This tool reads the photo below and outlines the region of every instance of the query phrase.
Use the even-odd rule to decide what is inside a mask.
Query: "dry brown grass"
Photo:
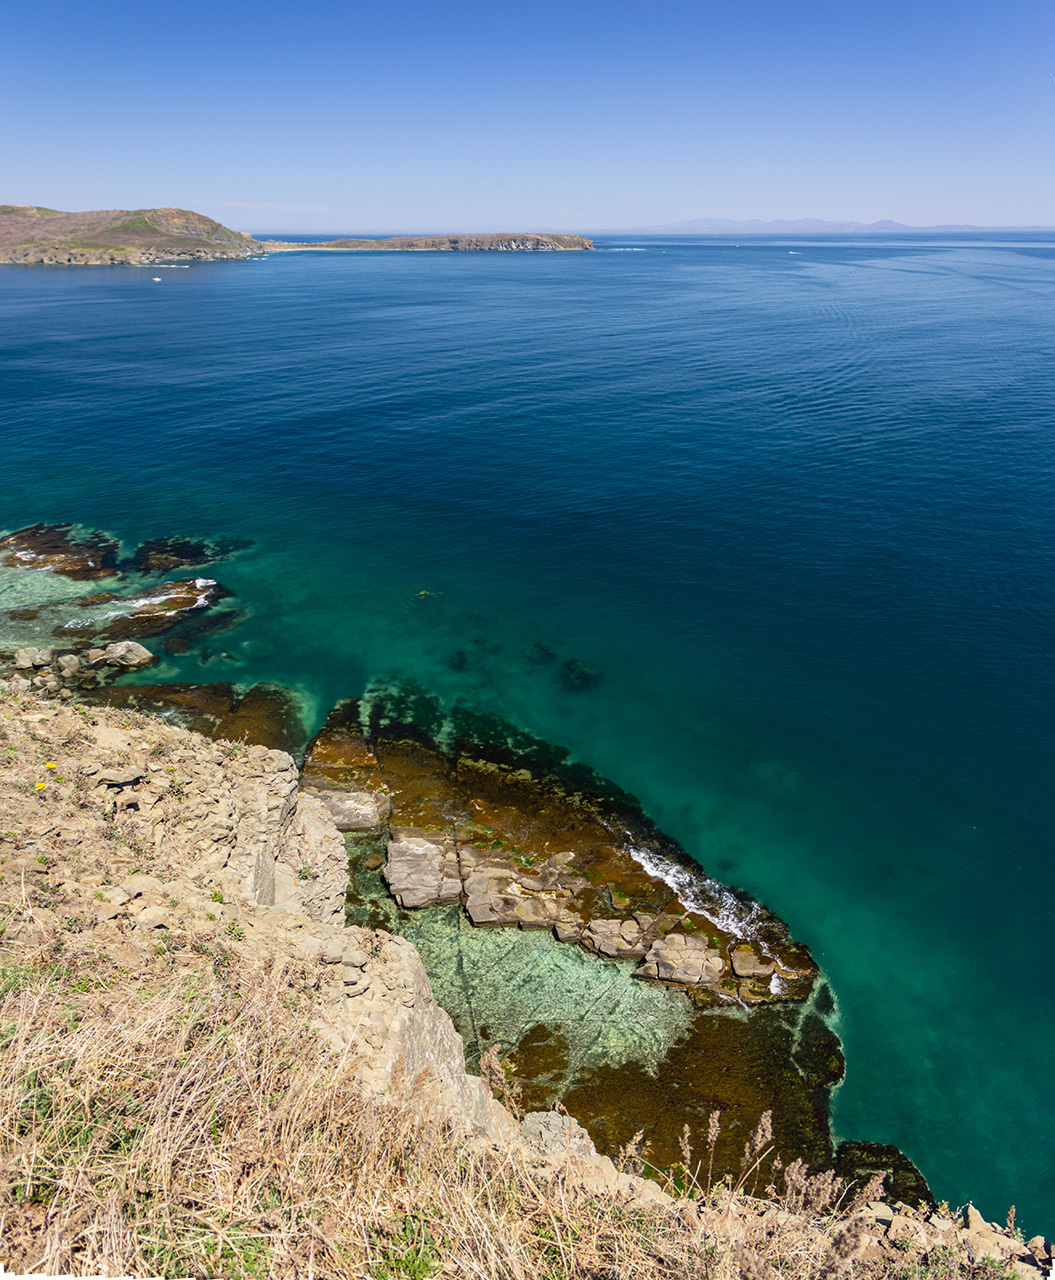
[[[760,1212],[722,1185],[711,1196],[643,1209],[576,1189],[574,1177],[524,1158],[519,1150],[500,1152],[366,1099],[351,1076],[352,1064],[321,1049],[308,1025],[311,996],[300,972],[280,964],[242,977],[240,990],[209,969],[136,983],[129,976],[104,989],[90,964],[66,960],[47,966],[0,969],[0,1261],[10,1270],[179,1276],[316,1277],[426,1280],[431,1274],[487,1280],[670,1280],[848,1276],[857,1244],[834,1217],[764,1226]]]

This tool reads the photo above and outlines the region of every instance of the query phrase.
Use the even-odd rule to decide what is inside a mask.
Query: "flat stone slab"
[[[312,790],[311,794],[321,801],[329,811],[338,830],[346,832],[366,831],[379,829],[387,819],[391,810],[391,801],[386,795],[374,791]]]

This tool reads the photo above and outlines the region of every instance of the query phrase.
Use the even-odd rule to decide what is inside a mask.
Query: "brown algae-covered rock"
[[[72,524],[49,524],[39,523],[13,532],[0,539],[0,565],[46,571],[79,581],[97,580],[118,576],[117,557],[119,546],[114,538],[98,530],[76,535]]]
[[[487,722],[490,742],[465,712],[442,734],[437,710],[422,690],[340,702],[308,749],[303,782],[310,790],[388,791],[396,823],[419,830],[448,852],[450,873],[438,874],[435,854],[415,862],[398,842],[392,889],[402,906],[425,907],[460,900],[474,925],[552,929],[560,941],[575,942],[601,957],[640,960],[635,977],[692,989],[699,999],[716,1003],[780,1003],[806,999],[818,970],[804,947],[792,941],[784,925],[755,904],[738,902],[752,938],[742,938],[728,908],[731,897],[649,822],[634,800],[589,771],[563,771],[561,753],[508,726]],[[673,873],[666,878],[644,867],[641,856]]]

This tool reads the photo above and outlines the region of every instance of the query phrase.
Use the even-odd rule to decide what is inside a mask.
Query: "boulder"
[[[102,655],[101,661],[103,665],[115,666],[129,669],[140,668],[154,664],[155,656],[141,644],[135,641],[126,640],[113,643],[107,646]]]
[[[571,1154],[576,1155],[596,1155],[596,1149],[590,1135],[572,1116],[554,1111],[529,1112],[520,1122],[521,1139],[528,1145],[549,1155]]]
[[[467,898],[465,909],[474,926],[495,925],[515,925],[519,923],[516,913],[520,900],[512,896],[476,896]]]
[[[95,776],[95,781],[110,786],[125,786],[133,784],[145,775],[145,769],[133,766],[101,769]]]
[[[453,846],[418,836],[402,834],[389,842],[387,863],[383,875],[393,895],[402,907],[412,909],[460,902],[462,888],[457,855]]]
[[[745,978],[771,976],[775,969],[775,962],[761,959],[753,947],[747,944],[742,944],[733,949],[731,956],[733,970],[738,977]]]
[[[151,929],[156,928],[166,927],[169,919],[169,914],[167,910],[159,905],[147,907],[135,917],[136,924],[142,927]]]

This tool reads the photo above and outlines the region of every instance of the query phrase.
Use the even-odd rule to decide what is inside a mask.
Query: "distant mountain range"
[[[849,221],[831,221],[809,218],[793,220],[738,220],[714,218],[702,218],[655,226],[636,226],[605,231],[594,230],[588,234],[682,234],[781,234],[929,232],[1046,231],[1055,230],[1052,226],[982,226],[966,224],[945,224],[926,226],[914,226],[886,219],[868,223]]]

